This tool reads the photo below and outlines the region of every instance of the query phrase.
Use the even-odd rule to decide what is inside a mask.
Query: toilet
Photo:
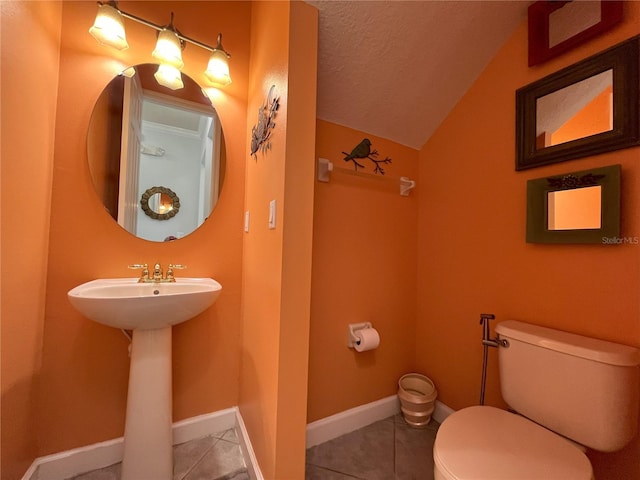
[[[445,419],[438,430],[433,451],[435,480],[496,480],[531,479],[593,480],[592,466],[584,452],[585,447],[604,452],[619,451],[636,436],[640,395],[640,349],[516,321],[509,320],[496,325],[496,332],[501,342],[506,339],[506,346],[499,346],[499,369],[502,396],[513,412],[489,406],[473,406],[459,410]]]

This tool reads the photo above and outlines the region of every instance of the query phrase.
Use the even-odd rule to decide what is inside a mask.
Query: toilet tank
[[[501,340],[508,340],[508,347],[499,347],[499,366],[502,397],[512,409],[539,424],[592,449],[607,452],[620,450],[635,436],[638,423],[638,411],[640,399],[640,350],[632,347],[516,321],[506,321],[496,325],[496,332]]]

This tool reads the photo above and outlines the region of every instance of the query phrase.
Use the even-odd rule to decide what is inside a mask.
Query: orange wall
[[[206,223],[194,233],[177,242],[157,243],[137,239],[120,228],[106,212],[92,186],[87,163],[86,133],[94,103],[105,86],[118,71],[131,64],[150,62],[156,38],[153,30],[131,21],[125,21],[130,49],[120,52],[100,45],[86,32],[96,14],[95,2],[64,2],[62,18],[62,43],[56,127],[55,154],[43,361],[38,408],[40,443],[37,454],[42,455],[121,436],[123,432],[129,362],[126,339],[120,331],[86,320],[70,306],[65,293],[74,286],[97,277],[133,276],[127,264],[143,262],[184,263],[189,267],[182,275],[214,277],[223,285],[223,291],[216,304],[200,316],[173,328],[173,421],[237,405],[238,399],[242,241],[241,237],[244,188],[244,163],[246,143],[246,103],[251,7],[249,2],[123,2],[118,3],[123,10],[160,24],[168,22],[171,11],[175,12],[175,24],[185,34],[209,43],[215,42],[217,33],[223,31],[225,47],[232,53],[231,74],[234,82],[212,98],[221,118],[227,146],[226,180],[217,207]],[[203,72],[209,55],[204,50],[188,45],[184,51],[185,73],[205,86]]]
[[[431,181],[425,178],[408,197],[399,196],[399,182],[383,182],[333,172],[329,183],[316,182],[315,186],[311,323],[308,416],[309,422],[397,393],[398,378],[412,369],[414,362],[415,332],[415,317],[418,192],[430,188]],[[352,169],[354,164],[344,162],[342,151],[350,152],[364,137],[369,138],[380,159],[390,156],[393,163],[383,166],[387,178],[407,177],[418,180],[418,152],[410,147],[318,119],[317,126],[316,157],[330,159],[336,168]],[[381,339],[379,348],[361,354],[347,347],[348,324],[369,321],[379,332]],[[368,173],[372,173],[372,162],[361,159]]]
[[[515,131],[515,90],[630,37],[640,32],[640,2],[625,2],[625,20],[619,26],[560,57],[533,68],[527,68],[527,22],[518,28],[420,152],[420,185],[430,185],[421,191],[418,236],[418,271],[417,362],[420,369],[435,381],[441,401],[456,409],[478,403],[482,360],[480,312],[495,313],[498,321],[516,319],[640,347],[640,246],[631,244],[617,246],[599,245],[546,245],[525,243],[526,183],[529,179],[620,163],[622,167],[622,236],[640,238],[640,149],[636,147],[519,172],[514,171]],[[621,452],[611,455],[593,455],[596,479],[640,478],[640,445],[638,440]],[[488,404],[503,405],[498,388],[497,353],[491,349],[486,398]]]
[[[302,2],[297,1],[290,4],[289,72],[288,84],[286,161],[284,179],[285,193],[283,215],[283,244],[279,365],[278,429],[275,473],[272,479],[303,479],[305,474],[307,400],[312,258],[312,245],[315,157],[318,26],[318,13],[316,9]]]
[[[247,136],[258,119],[256,114],[273,84],[281,105],[276,117],[269,150],[252,158],[247,150],[246,189],[245,207],[251,214],[250,232],[244,236],[242,369],[240,379],[240,408],[264,477],[268,479],[303,478],[304,474],[309,307],[314,154],[317,27],[317,11],[302,2],[258,2],[253,5]],[[273,230],[268,229],[268,204],[274,198],[277,203],[277,227]]]
[[[60,38],[61,2],[0,2],[2,44],[11,48],[1,48],[1,134],[2,142],[1,195],[2,221],[1,242],[1,403],[1,475],[3,479],[20,478],[36,456],[35,394],[40,366],[45,302],[51,185],[53,166],[53,151]]]

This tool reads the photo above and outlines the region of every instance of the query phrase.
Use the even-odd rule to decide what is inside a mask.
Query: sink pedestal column
[[[171,326],[159,329],[133,331],[124,441],[124,453],[121,480],[173,480],[172,423],[172,387],[171,364]]]

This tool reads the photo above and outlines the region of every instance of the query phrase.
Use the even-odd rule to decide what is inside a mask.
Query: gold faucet
[[[149,274],[148,264],[137,264],[129,265],[128,268],[135,269],[143,269],[140,278],[138,279],[138,283],[160,283],[175,282],[174,269],[182,269],[186,268],[186,265],[174,264],[169,264],[167,269],[166,276],[163,277],[163,272],[160,263],[155,263],[153,270],[153,274]]]
[[[163,281],[162,269],[160,264],[156,263],[154,266],[152,277],[152,281],[157,283]]]

